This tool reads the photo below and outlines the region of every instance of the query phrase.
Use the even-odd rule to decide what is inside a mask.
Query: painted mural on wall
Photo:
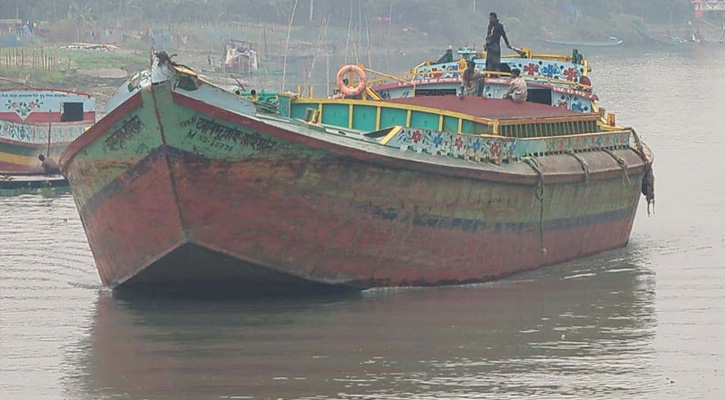
[[[38,96],[33,99],[23,100],[14,100],[8,99],[5,105],[5,110],[14,112],[24,119],[32,112],[37,110],[41,110],[43,105],[43,100],[42,102]]]
[[[526,59],[513,59],[507,62],[512,69],[516,68],[522,71],[522,75],[535,75],[547,77],[547,78],[563,80],[571,82],[579,82],[580,79],[584,72],[584,66],[571,63],[548,60]]]
[[[396,148],[402,151],[410,151],[450,157],[479,162],[505,162],[518,160],[524,157],[558,153],[624,148],[629,147],[631,136],[630,131],[609,132],[563,137],[547,137],[522,139],[449,133],[430,130],[411,128],[404,128],[387,142],[386,146]]]
[[[56,91],[16,90],[14,91],[0,91],[0,114],[5,113],[14,113],[23,120],[27,119],[33,112],[56,113],[60,113],[62,108],[62,104],[66,102],[83,103],[84,112],[90,112],[95,111],[95,100],[89,97],[71,93]]]
[[[583,75],[585,66],[568,62],[564,62],[553,60],[536,59],[508,58],[503,57],[500,62],[503,64],[508,64],[511,69],[515,68],[519,69],[524,77],[529,76],[536,76],[578,83]],[[460,77],[460,67],[458,62],[437,64],[419,67],[415,79],[423,79],[438,76],[447,78],[450,77]],[[475,59],[477,69],[481,70],[485,70],[485,59]],[[443,71],[443,74],[432,72],[440,72]]]
[[[47,125],[30,125],[5,121],[0,121],[0,139],[10,140],[28,144],[44,144],[48,143],[48,133],[49,129]],[[51,143],[60,143],[71,142],[81,135],[89,125],[85,124],[75,124],[71,125],[67,124],[59,125],[51,125],[50,132]]]
[[[510,138],[498,138],[456,134],[422,129],[404,128],[388,142],[387,146],[398,148],[402,151],[414,151],[420,153],[424,152],[429,154],[476,160],[476,161],[497,160],[505,161],[515,157],[517,140]]]

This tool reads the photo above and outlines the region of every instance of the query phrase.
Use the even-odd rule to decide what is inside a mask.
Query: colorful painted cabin
[[[89,94],[51,89],[21,88],[0,88],[0,174],[14,174],[43,173],[42,163],[37,157],[41,154],[54,160],[58,158],[67,145],[78,137],[89,127],[95,123],[95,101]]]
[[[510,71],[515,68],[520,70],[529,87],[529,101],[531,102],[561,107],[580,112],[597,112],[597,97],[592,91],[591,82],[588,77],[590,67],[586,59],[576,51],[570,57],[550,54],[532,54],[530,50],[525,49],[519,54],[502,57],[501,62],[503,72],[487,78],[483,93],[484,97],[493,98],[502,98],[507,91],[510,80]],[[370,81],[369,85],[381,98],[388,99],[428,96],[457,95],[461,85],[461,74],[466,65],[473,60],[478,70],[485,70],[485,57],[470,49],[463,48],[458,50],[459,59],[454,60],[451,49],[438,62],[426,61],[413,68],[410,73],[397,76],[387,76]]]
[[[462,100],[452,96],[433,96],[387,100],[297,98],[297,95],[262,93],[259,97],[257,104],[278,104],[279,115],[301,121],[322,129],[337,128],[358,133],[376,140],[383,145],[406,151],[412,151],[484,161],[515,161],[525,157],[570,152],[627,148],[632,138],[631,131],[602,123],[601,114],[576,112],[567,109],[532,103],[516,104],[509,100],[468,97]]]

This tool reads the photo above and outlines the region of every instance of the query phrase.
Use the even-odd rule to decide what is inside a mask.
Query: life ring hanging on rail
[[[365,90],[367,81],[365,71],[360,67],[356,65],[345,65],[337,72],[336,83],[340,91],[347,96],[356,96],[361,94]],[[358,77],[358,84],[354,87],[349,87],[344,81],[345,77],[349,72],[355,73]]]
[[[466,70],[468,65],[468,63],[466,59],[465,58],[461,58],[458,62],[458,70],[461,71],[461,72]]]

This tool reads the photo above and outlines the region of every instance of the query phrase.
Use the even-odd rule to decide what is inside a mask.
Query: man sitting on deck
[[[38,155],[38,159],[42,162],[42,166],[45,174],[59,174],[60,170],[56,162],[50,158],[46,158],[43,154]]]
[[[489,18],[489,23],[484,48],[486,52],[486,71],[500,71],[501,69],[500,63],[501,53],[500,39],[503,38],[508,48],[514,47],[510,44],[503,26],[498,20],[496,12],[491,12]]]
[[[467,64],[466,70],[462,73],[461,79],[462,89],[461,87],[460,99],[465,95],[472,96],[481,96],[482,94],[485,81],[485,73],[475,70],[475,63],[472,58]]]
[[[528,92],[527,85],[525,81],[520,75],[520,70],[514,69],[510,72],[513,78],[511,82],[508,90],[504,96],[504,99],[509,98],[516,103],[522,103],[526,102],[528,96]]]

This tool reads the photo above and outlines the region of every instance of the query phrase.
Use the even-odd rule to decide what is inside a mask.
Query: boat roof
[[[537,118],[581,117],[588,114],[569,110],[564,108],[529,102],[519,104],[507,99],[496,99],[466,96],[462,99],[456,96],[423,96],[425,97],[404,98],[385,100],[385,102],[426,107],[455,112],[493,120],[507,120]]]
[[[63,93],[72,95],[76,95],[89,98],[93,98],[92,94],[77,91],[60,89],[50,88],[39,88],[25,85],[5,79],[0,77],[0,84],[3,84],[0,87],[0,92],[17,92],[21,91],[30,92],[46,92]]]

